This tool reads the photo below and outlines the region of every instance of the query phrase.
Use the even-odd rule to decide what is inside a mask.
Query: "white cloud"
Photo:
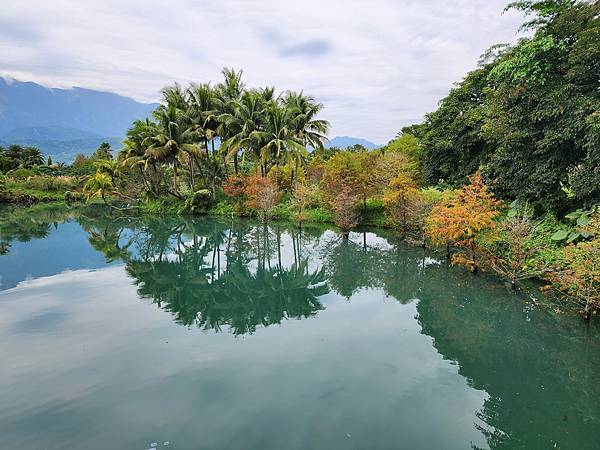
[[[143,100],[157,100],[160,87],[175,82],[219,80],[221,67],[243,68],[248,85],[273,85],[280,89],[302,90],[315,96],[326,105],[324,116],[332,122],[332,135],[355,135],[383,144],[404,125],[420,120],[467,71],[475,67],[479,55],[493,43],[513,41],[522,18],[516,13],[501,14],[506,0],[329,0],[306,0],[299,2],[288,0],[181,0],[166,2],[144,0],[116,1],[29,0],[4,4],[0,38],[0,73],[57,87],[79,86],[113,91]]]

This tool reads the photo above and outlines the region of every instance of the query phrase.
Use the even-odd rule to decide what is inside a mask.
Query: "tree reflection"
[[[330,291],[326,284],[324,270],[309,270],[308,259],[295,259],[291,265],[283,266],[281,254],[281,229],[272,229],[259,225],[238,224],[227,227],[212,221],[198,222],[190,221],[171,228],[164,222],[161,228],[170,230],[159,237],[154,236],[152,227],[143,226],[132,233],[131,241],[136,245],[135,255],[129,254],[125,257],[127,271],[137,284],[139,296],[149,299],[173,315],[178,323],[188,326],[196,325],[204,329],[220,331],[226,326],[236,335],[255,332],[258,326],[267,326],[280,323],[286,319],[307,318],[323,308],[318,298]],[[109,256],[119,253],[119,240],[113,231],[112,248],[103,246],[107,241],[99,239],[102,244],[97,248]]]
[[[377,290],[405,304],[416,298],[417,319],[423,334],[429,336],[438,353],[457,366],[458,371],[472,387],[488,394],[474,424],[487,436],[490,448],[581,448],[582,442],[593,448],[597,445],[600,389],[594,369],[600,366],[598,347],[599,329],[592,324],[587,328],[568,317],[562,318],[533,306],[526,296],[510,291],[496,278],[483,274],[476,276],[449,266],[423,249],[406,245],[387,233],[351,233],[349,239],[340,239],[334,232],[318,227],[298,227],[275,224],[271,227],[244,221],[228,223],[210,219],[94,217],[79,214],[76,219],[87,232],[90,245],[103,254],[107,262],[122,261],[128,274],[136,283],[139,295],[167,311],[182,325],[242,335],[288,320],[309,318],[324,310],[330,290],[350,300],[361,290]],[[71,214],[55,215],[45,213],[40,215],[5,216],[0,222],[0,251],[14,239],[25,240],[45,237],[55,223],[71,219]]]
[[[11,243],[15,241],[22,242],[28,242],[35,239],[45,239],[50,233],[52,226],[57,227],[59,223],[65,222],[73,217],[73,212],[69,210],[53,208],[17,208],[3,207],[0,216],[0,255],[6,254],[10,251]]]
[[[433,344],[442,356],[457,363],[460,372],[473,387],[487,392],[489,396],[478,415],[481,422],[477,425],[488,438],[488,444],[493,448],[594,448],[598,444],[599,406],[597,401],[600,391],[595,370],[600,363],[600,355],[596,352],[599,328],[586,328],[571,318],[557,316],[526,302],[526,297],[512,294],[503,283],[493,277],[475,276],[441,265],[431,265],[426,270],[426,281],[417,308],[423,333],[433,338]],[[586,441],[590,446],[582,446]]]

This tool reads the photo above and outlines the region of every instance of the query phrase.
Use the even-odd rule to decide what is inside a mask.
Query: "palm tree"
[[[248,139],[252,132],[261,130],[263,127],[265,104],[266,106],[265,98],[272,97],[273,90],[268,88],[261,90],[249,90],[244,92],[240,100],[235,103],[233,112],[222,114],[219,118],[223,125],[228,131],[229,138],[222,143],[222,148],[228,159],[233,158],[234,164],[234,171],[238,174],[238,153],[242,149],[244,158],[248,152],[258,161],[260,160],[260,145],[252,145],[252,141]]]
[[[315,101],[312,96],[305,96],[302,92],[298,93],[288,91],[284,98],[284,104],[293,111],[293,127],[297,136],[305,145],[318,149],[322,149],[328,132],[331,124],[325,120],[316,118],[323,108],[322,104]]]
[[[188,130],[189,120],[185,111],[178,108],[175,103],[167,103],[169,104],[159,106],[154,112],[154,116],[158,123],[157,134],[152,137],[152,145],[146,150],[145,157],[158,163],[170,164],[173,171],[173,187],[170,193],[176,197],[180,198],[178,186],[177,170],[180,163],[180,159],[184,153],[192,154],[197,156],[199,152],[198,146],[191,143],[192,137]]]
[[[186,91],[177,83],[175,83],[174,86],[169,86],[162,89],[161,92],[163,96],[163,100],[164,104],[175,106],[178,109],[184,111],[188,108],[186,97]]]
[[[231,124],[227,119],[234,115],[245,92],[245,86],[242,80],[242,76],[243,72],[225,68],[222,71],[224,81],[216,86],[216,91],[218,100],[217,105],[219,114],[217,132],[220,137],[222,142],[226,141],[238,133],[239,129]],[[223,160],[223,166],[225,170],[228,152],[221,146],[221,156]],[[234,158],[234,165],[237,166],[237,155]]]
[[[323,108],[322,103],[317,103],[313,97],[309,96],[305,96],[302,92],[298,93],[288,91],[285,96],[283,102],[286,107],[291,111],[292,119],[292,126],[295,135],[305,147],[323,150],[323,145],[330,127],[330,123],[325,120],[315,118]],[[294,180],[294,174],[298,173],[299,167],[303,162],[297,153],[292,153],[288,163],[293,163],[292,180],[292,184]]]
[[[206,160],[203,170],[199,158],[193,158],[201,173],[202,176],[211,187],[214,198],[216,195],[216,184],[222,172],[219,167],[216,156],[214,142],[218,135],[218,131],[219,123],[218,118],[221,101],[216,90],[210,84],[206,83],[205,84],[193,85],[188,89],[188,97],[190,126],[189,130],[198,141],[202,141],[205,149]],[[212,144],[212,158],[211,156],[209,143]]]
[[[217,119],[218,113],[217,109],[219,101],[216,90],[211,87],[209,83],[202,83],[204,84],[193,85],[189,88],[187,93],[189,110],[189,115],[191,123],[190,127],[204,142],[207,158],[209,158],[209,144],[216,136],[216,131],[219,124]]]
[[[44,165],[44,159],[42,154],[40,150],[36,147],[30,146],[26,146],[28,147],[23,148],[21,162],[23,166],[27,167]]]
[[[151,144],[152,139],[157,133],[157,127],[156,123],[147,118],[144,120],[137,120],[133,122],[132,127],[127,130],[126,138],[123,142],[124,147],[119,154],[119,159],[124,167],[137,167],[140,173],[146,191],[151,191],[154,195],[158,195],[157,183],[155,179],[157,174],[156,166],[149,166],[150,159],[146,158],[146,152]],[[149,169],[149,167],[153,167],[155,177],[151,176],[147,179],[145,174]]]
[[[104,173],[110,176],[113,186],[116,186],[118,180],[124,177],[124,166],[120,162],[110,159],[112,160],[100,160],[95,162],[94,165],[97,171]]]
[[[106,195],[112,193],[114,190],[114,186],[111,179],[110,175],[106,173],[102,172],[97,172],[88,179],[84,186],[83,190],[87,197],[88,201],[92,198],[97,197],[101,197],[104,203],[108,204],[106,197]]]
[[[289,161],[294,161],[298,164],[304,163],[308,153],[300,139],[296,134],[293,125],[293,119],[292,110],[275,101],[270,101],[265,110],[264,125],[264,129],[250,133],[248,140],[250,143],[260,145],[261,161],[263,166],[262,171],[264,177],[268,172],[268,160],[274,160],[276,166],[279,166],[282,154],[286,154]]]

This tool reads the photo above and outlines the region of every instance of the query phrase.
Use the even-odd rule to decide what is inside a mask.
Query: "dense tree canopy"
[[[464,183],[467,176],[481,168],[492,181],[496,193],[502,197],[526,199],[542,207],[561,211],[573,204],[592,204],[600,199],[600,3],[568,0],[546,0],[542,1],[519,1],[508,5],[533,16],[524,26],[533,30],[533,35],[512,46],[496,46],[487,53],[476,70],[470,73],[441,101],[438,109],[427,116],[422,133],[424,175],[431,184],[443,181],[456,185]]]
[[[274,166],[288,165],[297,171],[304,166],[308,155],[307,147],[322,148],[329,126],[328,122],[317,117],[323,106],[308,95],[288,91],[276,97],[274,88],[247,88],[242,81],[242,73],[231,69],[223,69],[224,81],[212,87],[210,83],[194,84],[185,89],[178,85],[163,89],[163,102],[152,115],[154,120],[136,121],[128,132],[120,159],[136,167],[148,194],[155,197],[167,193],[181,198],[181,176],[185,181],[185,190],[192,192],[208,187],[216,198],[218,186],[232,173],[238,173],[240,155],[243,163],[251,161],[264,178]]]

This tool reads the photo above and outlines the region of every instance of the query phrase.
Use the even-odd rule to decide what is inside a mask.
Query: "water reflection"
[[[36,239],[43,243],[75,223],[79,231],[69,230],[71,240],[81,232],[88,244],[77,246],[84,259],[71,261],[71,270],[86,266],[93,255],[102,255],[102,265],[122,264],[129,279],[136,285],[138,295],[172,315],[177,324],[241,336],[288,320],[323,317],[338,297],[343,305],[356,305],[379,293],[394,303],[407,304],[416,318],[416,336],[426,340],[428,348],[446,360],[442,373],[454,364],[471,389],[488,394],[471,423],[486,439],[490,448],[596,448],[600,438],[600,386],[596,380],[600,365],[600,339],[597,326],[584,327],[574,318],[557,316],[533,304],[526,293],[512,293],[503,282],[485,274],[478,276],[453,268],[422,249],[406,246],[387,233],[353,233],[348,240],[341,239],[333,232],[317,227],[299,228],[278,224],[268,227],[253,222],[179,219],[110,218],[68,214],[61,216],[42,216],[1,219],[0,240],[8,253],[0,259],[11,257],[13,243]],[[393,342],[397,349],[424,344],[413,336],[402,341],[400,328],[371,343],[372,334],[357,334],[361,317],[357,315],[348,328],[335,328],[354,342],[374,346],[361,354],[395,353],[386,342]],[[434,357],[422,349],[404,364],[437,367]],[[426,372],[424,392],[438,392],[437,379]],[[452,400],[442,397],[439,404],[452,407]],[[63,271],[63,265],[56,264],[56,272]],[[442,385],[454,379],[449,374]],[[333,322],[332,315],[323,320]]]
[[[142,221],[134,219],[113,221],[99,225],[95,219],[89,224],[80,219],[83,227],[88,232],[90,244],[104,255],[108,263],[119,259],[125,263],[126,271],[138,286],[138,293],[172,314],[177,322],[187,326],[196,325],[205,329],[221,331],[225,325],[236,335],[254,332],[258,326],[279,324],[286,319],[298,319],[312,316],[324,308],[319,298],[331,290],[348,299],[363,288],[381,288],[389,295],[404,303],[416,298],[422,287],[422,270],[428,257],[421,249],[410,249],[391,238],[387,241],[369,233],[354,234],[351,239],[341,239],[334,233],[323,228],[286,226],[279,224],[269,227],[257,223],[239,221],[228,223],[211,220],[187,220],[155,219]]]

